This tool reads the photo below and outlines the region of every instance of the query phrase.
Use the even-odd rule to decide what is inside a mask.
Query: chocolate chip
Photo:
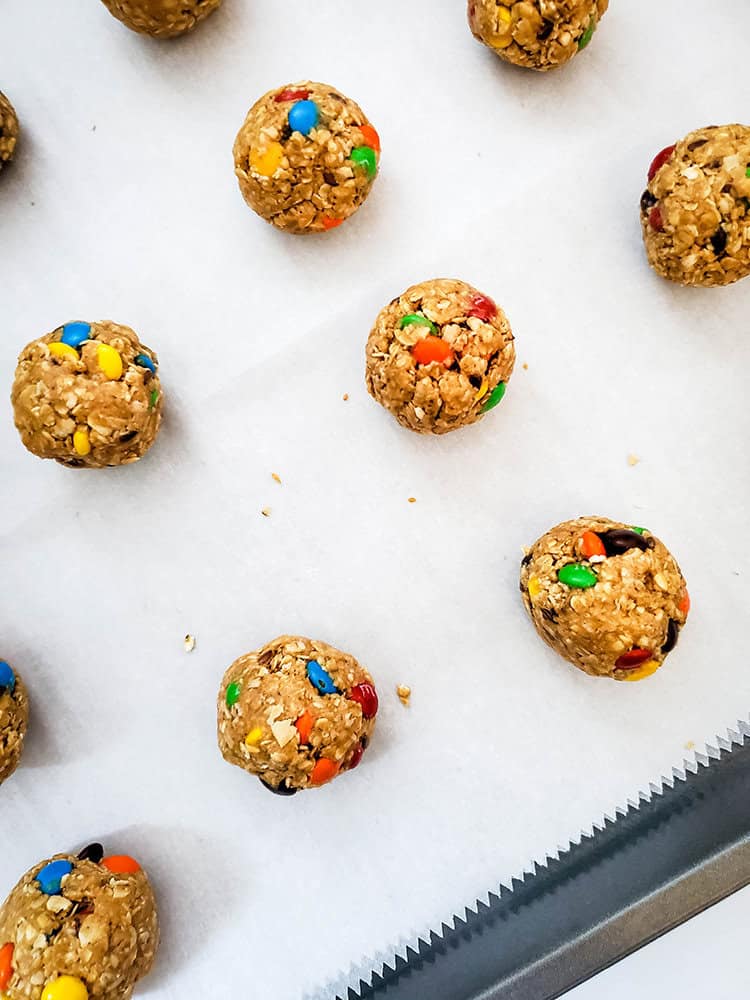
[[[470,375],[469,378],[470,383],[474,388],[479,389],[482,384],[482,377],[477,375]]]
[[[648,212],[657,202],[656,198],[647,188],[641,196],[640,205],[642,213]]]
[[[678,641],[680,632],[680,627],[677,621],[671,618],[668,623],[667,637],[666,641],[660,650],[664,654],[671,652],[675,647]]]
[[[521,566],[525,566],[529,565],[532,559],[532,552],[530,551],[524,555],[521,561]]]
[[[537,32],[537,36],[538,40],[543,41],[547,39],[550,35],[554,27],[554,22],[548,20],[544,20],[541,29]]]
[[[726,231],[720,227],[713,235],[710,241],[716,255],[720,257],[723,256],[726,250],[727,240],[728,239]]]
[[[132,431],[124,434],[120,436],[119,441],[123,443],[133,440],[137,436],[137,431]]]
[[[558,618],[557,612],[553,609],[549,608],[543,608],[541,613],[544,619],[552,623],[557,622]]]
[[[360,742],[364,751],[367,748],[369,744],[369,740],[367,736],[363,735],[361,738]]]
[[[297,793],[299,789],[290,787],[286,784],[286,780],[282,781],[277,787],[272,786],[261,778],[260,779],[261,784],[273,793],[282,796],[291,796]]]
[[[610,529],[609,531],[597,533],[604,545],[607,556],[611,557],[622,554],[633,548],[637,548],[643,551],[654,547],[653,539],[645,537],[634,531],[627,529]]]
[[[323,176],[325,183],[333,187],[337,186],[338,181],[336,176],[330,171],[325,171]]]
[[[89,860],[96,864],[100,863],[104,855],[104,849],[101,843],[94,842],[82,849],[77,856],[79,860]]]

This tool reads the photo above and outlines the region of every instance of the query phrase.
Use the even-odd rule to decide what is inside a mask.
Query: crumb
[[[640,461],[639,457],[633,454],[628,454],[627,459],[628,465],[632,467],[637,465]]]
[[[349,394],[348,393],[344,393],[343,397],[343,401],[348,401],[349,398]]]
[[[190,634],[186,634],[183,641],[184,651],[189,654],[195,647],[196,643],[195,637]]]
[[[409,497],[408,500],[409,503],[414,503],[416,502],[416,498],[414,497]]]
[[[92,127],[92,132],[95,132],[97,127],[95,124]]]
[[[522,367],[524,370],[528,370],[528,363],[523,363]]]
[[[269,517],[271,513],[271,509],[269,507],[265,507],[261,510],[261,514],[265,517]]]
[[[404,706],[408,707],[411,694],[411,688],[404,685],[397,685],[396,690],[397,695]]]
[[[276,483],[281,484],[282,480],[278,474],[274,472],[273,474],[272,472],[272,478]]]
[[[684,748],[687,750],[692,750],[696,747],[694,741],[690,740],[685,744]]]

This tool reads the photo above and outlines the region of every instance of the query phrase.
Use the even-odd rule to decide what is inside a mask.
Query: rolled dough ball
[[[656,672],[676,644],[690,607],[686,584],[676,560],[650,531],[600,517],[583,517],[557,525],[535,542],[522,561],[520,583],[524,604],[540,636],[567,660],[588,674],[635,682]]]
[[[342,772],[357,767],[372,736],[379,703],[371,675],[351,656],[321,641],[286,635],[236,660],[224,674],[218,700],[218,743],[225,760],[257,775],[270,790],[286,795],[326,783]]]
[[[648,173],[648,185],[641,198],[641,225],[649,263],[663,277],[682,284],[697,286],[720,286],[729,284],[750,274],[750,127],[734,124],[704,128],[691,133],[678,143],[661,151],[653,161]]]
[[[501,58],[516,65],[542,71],[550,70],[567,62],[588,45],[600,20],[607,11],[609,0],[492,0],[468,0],[469,23],[474,36],[488,46]]]
[[[416,432],[441,434],[475,422],[502,400],[515,363],[514,337],[505,314],[491,299],[463,281],[455,279],[434,279],[411,287],[381,310],[369,335],[366,350],[366,384],[371,395],[397,418],[400,424]]]
[[[280,229],[296,234],[317,233],[335,228],[355,213],[368,196],[378,171],[380,144],[378,134],[357,104],[326,84],[304,81],[270,91],[258,100],[249,111],[234,144],[235,171],[241,191],[248,205],[263,218]]]
[[[0,169],[13,158],[19,134],[19,124],[15,110],[6,96],[0,91]]]
[[[141,343],[132,329],[109,321],[90,323],[74,321],[27,345],[19,357],[11,396],[16,426],[27,449],[42,458],[51,458],[67,466],[96,468],[121,465],[136,461],[150,448],[158,433],[162,412],[162,395],[156,354]]]
[[[28,720],[29,709],[27,692],[19,674],[13,670],[6,661],[0,659],[0,785],[16,770],[21,756]]]
[[[135,860],[122,854],[104,857],[101,845],[92,843],[77,856],[62,854],[36,865],[19,881],[0,909],[0,992],[8,1000],[130,1000],[135,983],[151,970],[160,939],[156,904],[148,878]]]
[[[201,21],[220,6],[222,0],[102,0],[109,11],[119,20],[134,31],[157,37],[173,37],[191,30]]]

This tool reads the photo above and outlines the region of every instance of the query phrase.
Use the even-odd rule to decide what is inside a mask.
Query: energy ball
[[[26,689],[18,673],[14,671],[6,661],[0,659],[0,784],[12,775],[18,765],[21,755],[28,722],[29,707]]]
[[[588,45],[600,20],[607,11],[609,0],[482,0],[469,0],[468,9],[469,25],[475,37],[488,46],[501,58],[516,65],[542,71],[553,69],[567,62]]]
[[[13,889],[0,910],[0,995],[8,1000],[129,1000],[135,984],[151,970],[160,938],[155,899],[146,874],[133,858],[123,855],[105,856],[100,844],[90,844],[77,856],[62,853],[33,867]]]
[[[706,287],[727,285],[750,274],[750,127],[734,124],[709,127],[692,132],[679,142],[662,150],[653,161],[648,172],[648,185],[641,198],[640,209],[641,226],[649,263],[663,277],[681,284]]]
[[[102,0],[109,11],[119,20],[132,30],[156,37],[173,37],[189,31],[220,6],[222,0]]]
[[[335,228],[351,216],[365,201],[377,175],[380,156],[380,142],[378,134],[358,105],[328,85],[304,81],[270,91],[258,100],[249,111],[234,144],[235,173],[245,202],[260,216],[280,229],[295,234],[318,233]]]
[[[664,545],[649,530],[598,517],[582,517],[557,525],[535,542],[521,562],[520,586],[524,604],[540,636],[563,657],[587,674],[623,681],[638,681],[655,673],[676,645],[690,608],[688,592],[678,564]]]
[[[421,433],[441,434],[475,422],[502,401],[515,361],[514,338],[506,316],[493,300],[466,283],[456,279],[435,279],[412,286],[381,310],[369,335],[366,348],[366,385],[373,398],[391,412],[402,426]]]
[[[297,636],[283,636],[236,660],[224,674],[218,700],[218,743],[224,759],[258,776],[267,789],[283,795],[291,795],[302,789],[324,785],[340,773],[357,767],[372,737],[379,702],[371,675],[351,656],[325,643]]]
[[[0,172],[4,165],[12,160],[17,142],[19,131],[19,125],[16,113],[12,105],[6,96],[0,91]]]
[[[54,459],[67,466],[97,468],[127,464],[138,460],[152,446],[160,427],[162,412],[162,395],[156,354],[142,344],[133,330],[109,321],[90,323],[75,320],[28,344],[19,357],[11,396],[15,423],[26,448],[38,457]]]

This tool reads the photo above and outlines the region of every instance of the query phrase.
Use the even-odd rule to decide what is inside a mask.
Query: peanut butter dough
[[[692,132],[679,142],[661,151],[651,164],[648,175],[648,185],[642,196],[640,218],[649,263],[661,276],[684,285],[703,286],[723,286],[750,275],[750,127],[734,124],[709,127]]]
[[[21,756],[28,720],[29,709],[26,689],[18,673],[14,671],[6,661],[0,660],[0,784],[12,775],[18,765]]]
[[[90,323],[74,321],[26,345],[19,358],[11,396],[16,426],[27,449],[42,458],[52,458],[67,466],[95,468],[121,465],[136,461],[150,448],[158,433],[162,412],[162,395],[156,354],[141,343],[132,329],[109,321]]]
[[[15,110],[6,96],[0,91],[0,172],[6,163],[10,162],[14,155],[19,133],[19,124]]]
[[[364,202],[377,175],[380,156],[380,143],[378,134],[357,104],[326,84],[304,81],[270,91],[258,100],[249,111],[234,144],[235,171],[243,197],[254,211],[280,229],[296,234],[317,233],[335,228],[351,216]]]
[[[0,992],[8,1000],[129,1000],[136,982],[151,970],[160,937],[155,899],[146,874],[132,858],[122,855],[103,856],[101,844],[91,844],[77,856],[62,854],[34,866],[13,889],[0,910]]]
[[[321,641],[283,635],[261,648],[238,658],[224,674],[218,700],[218,743],[225,760],[257,775],[270,790],[289,796],[301,789],[322,785],[341,772],[357,767],[372,736],[379,701],[370,674],[351,656]]]
[[[589,44],[599,21],[607,11],[609,0],[492,0],[468,0],[468,22],[475,37],[491,48],[499,57],[516,65],[542,71],[550,70],[567,62]]]
[[[381,311],[369,336],[366,349],[366,384],[371,395],[397,418],[400,424],[416,432],[441,434],[475,422],[502,400],[515,363],[514,337],[505,314],[491,299],[463,281],[455,279],[434,279],[413,286],[392,301]]]
[[[222,0],[101,0],[110,12],[119,20],[134,31],[157,37],[173,37],[191,30],[201,21],[220,6]]]
[[[557,652],[587,674],[634,682],[655,673],[675,646],[687,618],[690,605],[686,585],[678,564],[666,548],[650,531],[600,517],[583,517],[557,525],[535,542],[522,561],[520,583],[523,602],[540,636]]]

